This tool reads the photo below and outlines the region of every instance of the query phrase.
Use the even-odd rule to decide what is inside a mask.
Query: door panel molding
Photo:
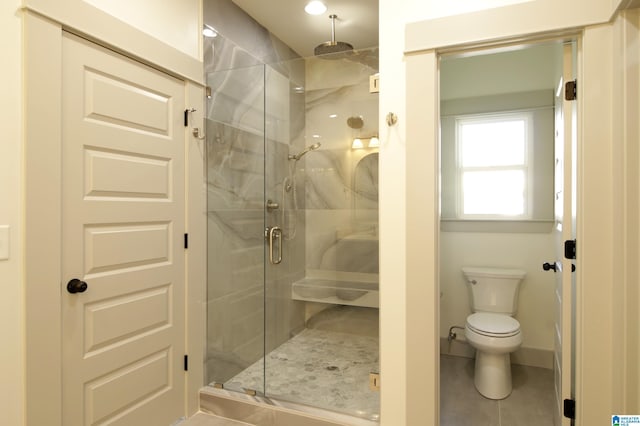
[[[63,423],[70,426],[117,421],[122,424],[133,424],[135,418],[143,416],[148,424],[170,424],[185,415],[185,375],[182,359],[186,351],[184,335],[186,329],[185,318],[186,271],[182,237],[186,230],[185,155],[185,131],[180,131],[186,106],[184,82],[71,34],[65,33],[62,38],[62,274],[63,282],[75,277],[87,282],[88,290],[82,293],[62,292],[62,357]],[[159,204],[147,197],[86,197],[86,183],[96,179],[95,169],[86,167],[87,150],[121,150],[121,156],[164,158],[169,170],[163,178],[168,198]],[[138,192],[148,185],[149,162],[113,161],[101,172],[102,186]],[[164,295],[155,290],[163,286]],[[108,120],[96,120],[96,114]]]
[[[62,360],[61,295],[66,292],[66,282],[62,282],[61,224],[62,150],[62,40],[64,32],[60,24],[29,10],[24,9],[24,36],[25,86],[24,105],[25,127],[24,138],[25,178],[24,182],[25,206],[24,228],[25,282],[25,393],[25,425],[62,426]],[[185,149],[189,156],[185,174],[186,188],[176,188],[180,192],[186,192],[192,207],[186,207],[187,231],[192,233],[189,250],[183,254],[187,270],[186,275],[194,285],[185,289],[189,307],[184,318],[190,324],[184,337],[191,360],[189,370],[186,374],[188,379],[187,399],[184,405],[190,415],[198,410],[198,392],[203,383],[204,312],[206,269],[206,200],[204,190],[204,142],[193,139],[190,130],[179,125],[171,130],[185,133]],[[160,186],[158,182],[136,182],[132,191],[125,183],[115,188],[99,186],[100,180],[95,180],[94,191],[85,197],[112,197],[112,201],[134,197],[140,197],[160,204],[166,202],[175,188]],[[193,123],[202,122],[204,91],[200,84],[189,81],[184,86],[185,97],[198,111],[192,113]],[[148,300],[159,310],[154,320],[137,330],[123,331],[124,339],[130,339],[158,328],[162,330],[161,305],[168,302],[159,295],[157,301]],[[147,164],[157,177],[170,174],[161,156],[133,159]],[[106,156],[116,161],[132,159],[119,157],[117,151]],[[107,338],[100,341],[103,346],[114,342]],[[183,354],[177,354],[181,364]],[[94,346],[94,352],[101,350]]]

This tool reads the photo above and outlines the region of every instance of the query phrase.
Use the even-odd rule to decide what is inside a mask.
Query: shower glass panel
[[[241,380],[231,380],[264,356],[265,276],[264,253],[265,207],[264,186],[265,149],[264,136],[264,65],[260,65],[213,72],[206,76],[207,85],[214,89],[207,103],[206,129],[208,245],[207,362],[206,369],[208,382],[232,390],[242,392],[249,390],[264,394],[264,382],[261,371],[259,381],[252,377]]]
[[[300,407],[311,406],[373,420],[379,418],[379,392],[370,386],[371,373],[378,373],[378,214],[377,173],[378,95],[369,91],[369,78],[378,71],[378,50],[370,49],[334,56],[305,58],[210,73],[206,80],[212,91],[207,114],[207,154],[209,239],[207,375],[210,383],[231,391],[248,392]],[[355,138],[361,139],[362,148],[352,148]]]

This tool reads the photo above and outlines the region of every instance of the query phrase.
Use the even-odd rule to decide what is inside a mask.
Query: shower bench
[[[306,277],[293,283],[292,286],[292,298],[296,300],[335,304],[379,308],[378,278],[377,274],[356,274],[355,278],[347,276],[335,277]]]

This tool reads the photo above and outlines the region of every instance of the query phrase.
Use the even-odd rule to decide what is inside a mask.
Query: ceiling
[[[355,49],[360,49],[378,46],[378,0],[323,0],[328,9],[323,15],[313,16],[305,13],[304,7],[309,0],[232,0],[241,8],[254,19],[288,45],[302,57],[312,56],[314,47],[331,39],[331,21],[328,16],[336,13],[336,41],[342,41],[352,44]]]

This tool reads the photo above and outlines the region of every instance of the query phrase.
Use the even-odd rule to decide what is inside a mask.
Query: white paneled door
[[[574,80],[573,63],[573,42],[563,46],[563,74],[559,84],[560,89],[556,95],[555,106],[555,226],[556,253],[555,266],[556,285],[555,289],[554,360],[554,369],[556,408],[554,423],[558,426],[567,426],[571,424],[569,418],[563,416],[564,400],[573,399],[572,372],[573,353],[572,340],[574,319],[573,308],[573,292],[575,275],[572,271],[573,261],[565,257],[564,248],[565,241],[575,240],[575,227],[576,205],[575,201],[576,163],[576,101],[566,99],[566,84]]]
[[[63,224],[62,332],[63,336],[63,421],[64,426],[97,425],[168,425],[184,415],[185,293],[185,269],[183,239],[185,228],[184,138],[183,113],[185,107],[184,82],[72,35],[63,36]]]

